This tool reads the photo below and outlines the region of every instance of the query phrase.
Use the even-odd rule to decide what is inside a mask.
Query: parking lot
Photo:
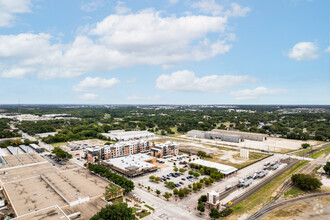
[[[199,179],[209,176],[204,176],[202,175],[197,179],[188,174],[188,169],[185,163],[189,163],[189,159],[194,160],[192,159],[197,159],[197,156],[193,156],[189,157],[186,155],[182,155],[178,156],[174,156],[166,159],[157,159],[160,163],[158,171],[141,176],[132,179],[136,185],[140,184],[145,187],[149,186],[153,191],[160,190],[162,194],[165,192],[171,192],[171,194],[173,190],[165,186],[165,181],[170,182],[174,182],[177,189],[182,188],[199,181]],[[183,168],[187,171],[182,174],[173,171],[174,163],[178,169]],[[149,180],[150,176],[160,177],[162,181],[157,182],[153,182]]]

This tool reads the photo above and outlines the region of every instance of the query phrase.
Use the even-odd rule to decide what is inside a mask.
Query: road
[[[146,204],[147,204],[155,209],[155,213],[152,214],[146,217],[146,219],[154,219],[158,220],[171,219],[180,219],[184,220],[187,219],[191,220],[196,219],[201,219],[193,213],[187,210],[189,209],[185,206],[185,205],[168,202],[141,189],[136,187],[133,191],[133,193],[140,197],[142,201],[146,202]]]

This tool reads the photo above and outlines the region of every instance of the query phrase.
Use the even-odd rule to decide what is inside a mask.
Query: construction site
[[[39,155],[35,153],[29,154],[23,154],[7,156],[1,158],[5,163],[0,169],[0,181],[4,196],[8,204],[12,209],[13,215],[19,219],[59,219],[62,217],[69,219],[80,216],[83,219],[91,218],[99,209],[107,204],[102,197],[109,182],[97,176],[92,174],[86,169],[74,164],[68,163],[64,166],[55,166],[50,163]]]

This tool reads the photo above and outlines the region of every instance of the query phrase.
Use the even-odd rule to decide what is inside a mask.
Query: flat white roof
[[[4,150],[0,148],[0,155],[1,157],[6,156],[8,155],[3,151]]]
[[[148,131],[123,131],[119,130],[121,131],[115,131],[107,133],[102,133],[102,135],[108,137],[113,138],[124,139],[139,138],[149,136],[154,136],[155,134]]]
[[[210,192],[209,191],[209,195],[212,196],[219,196],[219,193],[213,190]]]
[[[130,155],[128,156],[111,159],[106,160],[107,163],[124,170],[128,171],[127,167],[131,167],[133,166],[138,167],[138,170],[148,168],[154,167],[156,165],[146,162],[145,161],[145,160],[149,160],[155,158],[153,157],[148,155],[142,154],[133,154],[135,155]]]
[[[208,161],[200,159],[198,159],[196,160],[191,162],[191,163],[204,166],[218,169],[220,172],[226,175],[230,174],[238,170],[236,168],[231,166],[225,165],[218,163]]]

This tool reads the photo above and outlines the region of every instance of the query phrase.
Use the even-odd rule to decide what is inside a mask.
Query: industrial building
[[[206,131],[194,130],[189,131],[187,132],[187,136],[195,138],[206,138]]]
[[[242,136],[234,134],[227,134],[222,132],[204,131],[194,130],[192,130],[187,133],[188,137],[199,138],[214,139],[218,139],[222,141],[233,142],[239,143],[244,141],[244,139]]]
[[[102,162],[103,165],[108,166],[112,169],[117,171],[127,176],[132,177],[151,172],[155,171],[159,168],[156,165],[156,158],[145,154],[142,154],[138,153],[140,154],[131,155],[123,157],[112,159],[108,159]]]
[[[19,145],[19,148],[25,153],[30,153],[35,152],[33,149],[28,146],[24,145]]]
[[[242,137],[243,139],[257,141],[263,141],[267,140],[268,135],[264,134],[254,133],[248,132],[234,131],[226,130],[214,129],[210,132],[215,133],[220,133],[226,135],[238,135]]]
[[[88,161],[91,162],[95,162],[97,158],[99,160],[103,160],[115,158],[140,153],[148,153],[153,146],[152,145],[149,141],[143,140],[136,140],[134,141],[118,142],[114,144],[101,146],[92,148],[87,148],[86,151],[86,156]]]
[[[195,138],[197,138],[218,139],[222,141],[233,142],[239,143],[244,141],[245,139],[247,140],[260,141],[264,141],[267,139],[268,135],[255,133],[248,132],[234,131],[215,129],[214,129],[210,131],[206,131],[192,130],[187,133],[187,136]]]
[[[44,149],[39,146],[36,144],[30,144],[29,147],[33,149],[35,152],[40,153],[44,152]]]
[[[123,141],[136,140],[144,138],[150,138],[154,136],[155,136],[155,134],[147,131],[131,131],[117,130],[113,130],[106,133],[102,133],[102,135],[115,141]]]
[[[165,144],[161,144],[154,146],[153,147],[151,150],[151,154],[152,156],[161,158],[165,156],[172,155],[177,155],[179,150],[178,145],[176,142],[167,141]]]
[[[229,175],[234,173],[238,171],[237,170],[236,168],[231,166],[225,165],[218,163],[208,161],[200,159],[198,159],[191,162],[191,163],[204,166],[206,167],[215,168],[223,174],[225,175]]]
[[[17,155],[21,153],[24,153],[18,150],[20,149],[18,147],[8,146],[7,149],[12,155]]]

